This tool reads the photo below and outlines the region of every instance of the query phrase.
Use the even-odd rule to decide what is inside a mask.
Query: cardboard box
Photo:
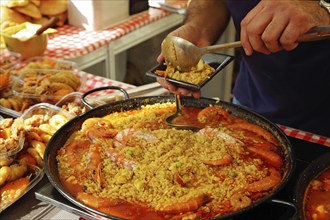
[[[106,28],[119,22],[129,17],[129,0],[69,0],[68,9],[68,20],[69,24],[75,26],[83,28],[87,30],[98,30]]]

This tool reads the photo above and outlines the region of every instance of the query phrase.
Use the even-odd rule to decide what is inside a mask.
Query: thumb
[[[164,56],[161,54],[159,54],[157,58],[157,62],[160,64],[164,62],[165,60]]]

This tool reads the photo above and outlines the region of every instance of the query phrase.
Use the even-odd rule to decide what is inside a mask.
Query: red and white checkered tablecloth
[[[284,132],[287,136],[288,136],[306,141],[330,147],[330,137],[327,137],[318,135],[308,132],[300,130],[293,128],[288,127],[283,125],[278,125]]]
[[[135,88],[135,86],[121,82],[98,76],[88,73],[81,71],[80,70],[79,75],[84,77],[85,79],[84,87],[82,89],[81,87],[81,92],[86,92],[92,89],[101,87],[110,86],[117,86],[122,88],[126,90],[133,88]]]
[[[57,58],[66,59],[74,58],[82,56],[90,53],[103,46],[108,44],[112,41],[117,39],[133,31],[146,25],[162,18],[170,14],[170,13],[157,9],[151,8],[144,12],[131,16],[127,19],[116,25],[106,29],[95,31],[91,31],[85,30],[81,28],[68,25],[61,27],[57,28],[57,32],[51,36],[48,42],[48,47],[44,54],[46,56]]]
[[[119,23],[118,24],[105,29],[94,31],[90,31],[77,27],[69,25],[65,25],[57,28],[57,32],[51,35],[49,39],[47,48],[43,55],[43,56],[60,59],[70,59],[86,55],[92,52],[129,33],[169,15],[170,13],[160,9],[150,8],[149,9],[140,13],[133,15]],[[19,58],[15,57],[9,56],[7,50],[2,50],[0,54],[0,59],[10,59],[15,62]]]

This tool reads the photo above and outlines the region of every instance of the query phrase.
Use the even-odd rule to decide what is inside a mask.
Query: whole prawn
[[[117,199],[107,198],[106,198],[94,196],[94,195],[83,192],[78,192],[77,195],[77,199],[85,204],[94,208],[109,207],[116,206],[118,205],[123,202]]]
[[[107,148],[109,149],[105,149],[105,154],[114,162],[118,165],[124,166],[125,167],[129,169],[133,169],[138,165],[132,160],[130,160],[125,157],[119,153],[116,149],[112,148]]]
[[[274,145],[277,146],[279,145],[277,141],[272,134],[264,129],[257,125],[245,122],[241,123],[234,123],[227,126],[227,128],[233,129],[237,129],[244,130],[255,133]]]
[[[86,177],[88,177],[88,175],[91,175],[94,181],[101,185],[102,185],[101,166],[102,156],[101,158],[100,151],[101,145],[97,144],[91,145],[90,141],[86,140],[80,140],[82,141],[77,141],[73,142],[66,146],[68,161],[70,164],[74,169],[76,173],[75,174],[79,176]],[[87,167],[83,166],[82,161],[82,157],[85,153],[87,156],[86,158],[88,163]]]
[[[120,148],[124,147],[128,145],[133,145],[139,141],[137,140],[142,140],[151,143],[157,143],[158,141],[158,139],[156,135],[152,133],[141,130],[139,130],[132,128],[127,128],[117,133],[113,140],[113,144],[115,147]]]
[[[205,194],[203,194],[193,198],[192,198],[184,202],[181,202],[173,204],[166,206],[161,207],[158,211],[160,211],[164,213],[173,214],[184,213],[192,211],[195,211],[205,204],[211,201],[211,197]]]
[[[225,124],[231,123],[233,119],[232,118],[230,114],[223,108],[219,106],[210,106],[205,108],[198,113],[197,118],[200,123],[205,123],[209,125],[218,125],[220,121],[221,122]]]
[[[81,131],[85,133],[86,137],[87,137],[93,142],[94,142],[99,139],[106,138],[113,138],[116,134],[117,133],[114,128],[111,122],[108,120],[101,118],[90,118],[85,121],[84,122],[82,125]]]
[[[283,165],[283,161],[280,155],[270,150],[263,149],[252,146],[247,146],[246,149],[250,152],[257,156],[258,157],[262,158],[265,162],[276,168],[278,168],[282,166]]]
[[[274,168],[269,168],[269,175],[264,178],[250,184],[246,187],[246,190],[250,192],[260,192],[269,190],[277,186],[281,181],[281,174]]]
[[[241,154],[244,152],[242,146],[244,145],[243,142],[236,138],[224,132],[223,132],[216,128],[211,128],[207,127],[202,129],[197,132],[197,135],[201,135],[212,138],[219,138],[223,140],[226,146],[230,148],[239,154]],[[228,157],[227,158],[228,160]]]

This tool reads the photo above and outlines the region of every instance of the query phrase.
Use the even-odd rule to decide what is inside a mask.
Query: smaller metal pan
[[[305,219],[304,210],[304,204],[305,194],[308,186],[311,180],[312,180],[316,177],[326,169],[330,167],[330,152],[321,156],[310,163],[307,167],[300,175],[296,184],[294,195],[294,203],[296,206],[298,211],[295,217],[293,218],[296,220],[303,220]]]
[[[211,54],[206,54],[202,56],[202,60],[204,60],[204,62],[208,64],[215,69],[214,73],[213,73],[205,80],[199,84],[193,84],[186,82],[180,81],[166,76],[166,80],[170,82],[174,85],[178,87],[184,88],[192,91],[196,91],[199,90],[208,82],[218,73],[223,69],[232,61],[234,57],[232,56],[227,55],[218,53],[209,53]],[[155,74],[156,69],[157,70],[161,70],[165,71],[166,69],[166,65],[162,64],[160,64],[150,70],[145,74],[152,77],[160,78],[164,78],[165,77]]]

